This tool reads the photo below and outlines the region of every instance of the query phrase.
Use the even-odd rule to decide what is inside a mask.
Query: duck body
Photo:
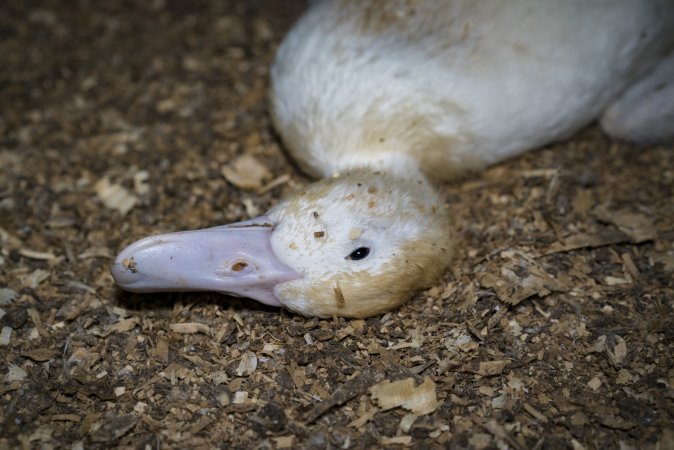
[[[670,0],[536,0],[490,1],[459,0],[445,1],[322,1],[309,11],[292,30],[280,48],[272,73],[272,117],[292,157],[308,172],[320,178],[359,165],[405,173],[414,161],[429,178],[447,179],[566,137],[599,117],[638,80],[651,72],[669,54],[669,65],[674,66],[674,2]]]
[[[674,32],[674,0],[514,0],[507,2],[492,0],[372,0],[350,1],[326,0],[317,2],[290,32],[278,51],[271,78],[271,109],[273,121],[288,151],[305,172],[323,179],[287,197],[263,216],[233,225],[147,237],[130,245],[119,254],[110,269],[118,286],[133,291],[211,290],[242,296],[311,316],[367,317],[394,308],[420,290],[433,284],[448,267],[455,246],[447,213],[432,182],[465,174],[527,150],[565,137],[597,118],[611,135],[645,141],[674,138]]]

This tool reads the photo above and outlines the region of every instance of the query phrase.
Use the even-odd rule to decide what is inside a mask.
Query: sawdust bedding
[[[498,166],[477,177],[443,187],[460,239],[452,273],[397,311],[367,320],[320,320],[303,318],[250,302],[207,293],[136,295],[116,291],[107,270],[113,256],[124,244],[149,233],[212,226],[258,215],[290,189],[310,182],[286,159],[269,125],[265,104],[268,69],[275,47],[303,6],[286,2],[101,2],[4,2],[0,16],[1,89],[0,150],[0,448],[354,448],[399,446],[473,448],[674,449],[674,285],[674,148],[639,148],[610,141],[592,127],[573,139]]]

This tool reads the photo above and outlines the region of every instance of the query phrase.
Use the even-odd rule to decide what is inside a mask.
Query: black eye
[[[370,251],[371,250],[367,247],[360,247],[355,250],[348,256],[347,255],[347,259],[354,260],[361,260],[365,258],[369,255]]]

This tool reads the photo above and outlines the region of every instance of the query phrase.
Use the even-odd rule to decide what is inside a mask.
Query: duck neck
[[[421,169],[420,165],[414,157],[404,152],[384,152],[376,154],[369,154],[364,152],[361,154],[350,154],[348,159],[340,160],[338,164],[333,172],[333,176],[343,173],[355,170],[368,170],[372,172],[384,172],[396,177],[406,179],[417,179],[426,183],[430,182],[428,178]]]

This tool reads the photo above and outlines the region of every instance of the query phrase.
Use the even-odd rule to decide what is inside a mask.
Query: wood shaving
[[[16,381],[20,381],[24,380],[27,376],[27,372],[20,367],[14,364],[10,364],[8,368],[7,374],[4,380],[9,383]]]
[[[436,395],[436,386],[432,379],[425,377],[422,384],[415,386],[415,382],[413,378],[409,378],[392,382],[387,380],[377,384],[369,389],[370,395],[377,403],[382,410],[386,410],[398,407],[406,409],[418,416],[429,414],[435,410],[438,406]]]
[[[478,374],[484,376],[491,376],[500,374],[503,370],[510,362],[509,360],[498,360],[496,361],[490,361],[480,362],[479,365]]]
[[[174,323],[169,326],[171,331],[182,334],[191,334],[198,333],[211,334],[211,327],[205,324],[201,323]]]
[[[17,292],[11,289],[7,288],[0,288],[0,306],[4,306],[8,305],[14,301],[17,297],[18,296]]]
[[[58,350],[47,348],[40,348],[42,349],[37,349],[29,351],[23,352],[22,355],[35,361],[40,362],[48,361],[56,355],[58,354]]]
[[[10,342],[13,329],[12,328],[12,327],[7,326],[3,326],[1,331],[0,332],[0,346],[8,346]]]
[[[596,376],[592,378],[587,384],[592,390],[596,391],[600,388],[602,384],[601,380],[597,377]]]
[[[418,418],[416,415],[412,414],[406,414],[401,420],[399,426],[400,430],[404,433],[408,433],[411,430],[414,423],[417,419]]]
[[[255,193],[258,195],[262,195],[270,191],[291,181],[291,177],[290,174],[285,174],[278,177],[271,181],[261,188]]]
[[[124,333],[130,331],[138,325],[139,321],[138,317],[133,317],[121,320],[116,323],[109,328],[108,332],[112,333],[113,332]]]
[[[389,437],[385,437],[381,439],[381,444],[386,446],[397,445],[407,445],[411,444],[412,440],[412,436],[400,435],[402,436]]]
[[[236,375],[240,377],[243,376],[249,376],[254,373],[257,367],[258,363],[257,356],[252,352],[248,351],[243,354],[241,358],[238,366],[235,371]]]
[[[149,177],[149,172],[146,170],[140,170],[133,174],[134,189],[135,193],[141,196],[146,195],[150,193],[150,187],[148,183]]]
[[[37,260],[52,260],[56,258],[55,254],[48,252],[41,252],[28,249],[20,249],[19,254],[25,257]]]
[[[619,336],[615,336],[616,343],[613,347],[612,351],[607,348],[606,352],[612,365],[619,367],[621,366],[628,352],[627,348],[627,344],[625,340]]]
[[[120,184],[112,184],[109,179],[104,177],[95,184],[95,192],[105,207],[110,209],[115,210],[123,216],[128,214],[139,202],[138,198]]]
[[[478,272],[478,279],[485,288],[493,289],[499,298],[504,302],[511,305],[516,305],[533,296],[544,297],[553,292],[566,292],[572,289],[573,285],[569,280],[560,280],[553,277],[535,263],[532,255],[524,258],[520,255],[512,255],[498,262],[494,261],[485,266],[486,272]]]
[[[253,156],[248,154],[244,154],[229,164],[222,167],[221,173],[227,181],[239,188],[247,190],[261,190],[265,182],[271,178],[271,172],[258,159]]]

